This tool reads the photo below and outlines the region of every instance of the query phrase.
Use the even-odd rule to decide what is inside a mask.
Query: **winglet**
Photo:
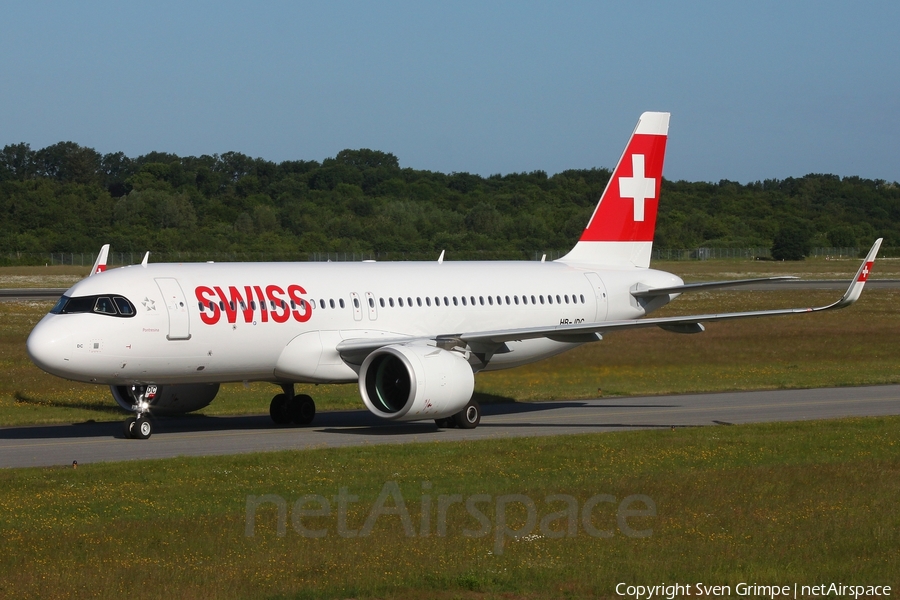
[[[93,266],[91,273],[88,275],[90,276],[104,272],[106,269],[109,249],[110,247],[109,243],[102,246],[102,247],[96,261]]]
[[[842,308],[853,304],[860,296],[873,267],[876,256],[882,242],[883,238],[878,238],[872,246],[863,262],[860,266],[854,278],[849,287],[841,299],[834,304],[831,308]]]

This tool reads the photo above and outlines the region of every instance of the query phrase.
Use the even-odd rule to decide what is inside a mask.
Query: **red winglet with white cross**
[[[866,282],[873,266],[873,262],[870,261],[865,264],[864,268],[860,272],[860,274],[857,281],[862,282]]]

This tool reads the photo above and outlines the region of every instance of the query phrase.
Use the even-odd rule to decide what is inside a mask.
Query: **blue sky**
[[[235,151],[272,160],[327,158],[344,148],[370,148],[395,153],[404,167],[485,174],[614,166],[641,111],[662,109],[672,113],[665,174],[669,179],[749,181],[824,172],[900,181],[900,2],[620,3],[609,7],[598,2],[251,2],[34,2],[6,3],[0,23],[0,145],[25,141],[35,148],[70,140],[105,152],[122,151],[133,157],[153,150],[196,155]]]

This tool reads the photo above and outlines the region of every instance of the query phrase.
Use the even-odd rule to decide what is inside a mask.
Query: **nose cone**
[[[35,327],[29,336],[26,345],[28,355],[37,366],[46,372],[66,378],[69,374],[69,362],[71,351],[70,336],[63,324],[58,321],[65,316],[51,314],[45,316]]]

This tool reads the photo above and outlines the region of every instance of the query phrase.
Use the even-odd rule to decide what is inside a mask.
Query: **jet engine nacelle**
[[[389,420],[404,421],[446,418],[463,410],[471,398],[474,390],[474,376],[471,366],[460,354],[431,346],[421,345],[390,345],[379,349],[368,355],[361,365],[359,376],[360,393],[367,408],[376,415]]]
[[[217,394],[219,389],[219,383],[209,384],[186,384],[158,385],[156,397],[150,402],[150,410],[153,414],[166,415],[182,414],[200,409],[210,404]],[[131,411],[134,403],[129,392],[129,386],[110,386],[112,394],[118,405],[124,409]]]

